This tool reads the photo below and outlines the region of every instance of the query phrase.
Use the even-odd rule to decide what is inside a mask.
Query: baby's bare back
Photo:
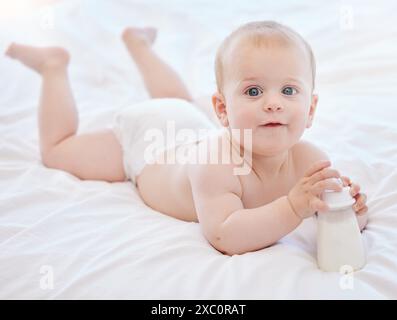
[[[192,190],[191,181],[189,177],[195,170],[199,170],[200,164],[193,164],[190,161],[185,164],[176,163],[172,164],[149,164],[145,166],[141,173],[137,178],[137,186],[141,197],[148,206],[167,215],[186,221],[198,221],[198,217],[196,212]],[[269,179],[265,181],[257,176],[252,169],[249,174],[238,176],[239,189],[241,187],[241,200],[245,208],[253,208],[261,206],[271,202],[280,197],[286,195],[303,175],[308,166],[310,166],[310,154],[307,153],[313,147],[306,142],[300,142],[290,149],[289,158],[289,165],[286,170],[273,179]],[[230,172],[230,166],[235,166],[232,164],[227,164],[223,165],[216,165],[217,170],[213,170],[212,178],[215,181],[224,175],[226,170]],[[191,146],[194,148],[208,148],[203,146],[202,141]],[[175,152],[175,149],[169,149],[166,153]],[[219,137],[215,136],[209,139],[219,139]],[[210,180],[207,184],[211,184]]]
[[[197,216],[195,210],[189,181],[187,173],[188,165],[176,163],[174,164],[162,164],[154,163],[145,166],[137,178],[137,187],[142,200],[151,208],[173,217],[187,221],[197,221]],[[166,153],[175,152],[174,147]]]

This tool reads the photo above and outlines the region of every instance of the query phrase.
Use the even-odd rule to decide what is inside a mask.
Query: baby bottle
[[[329,211],[325,212],[318,212],[317,258],[319,267],[321,270],[329,272],[340,272],[341,268],[347,266],[354,270],[361,269],[365,263],[365,253],[360,230],[352,205],[356,202],[349,192],[350,187],[343,187],[342,191],[338,192],[331,190],[325,190],[322,199],[326,202],[329,207]],[[340,180],[335,179],[343,186]]]

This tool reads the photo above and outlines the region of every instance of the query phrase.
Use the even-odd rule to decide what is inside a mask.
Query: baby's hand
[[[361,231],[365,228],[368,222],[368,217],[366,214],[368,210],[368,208],[366,205],[367,196],[363,193],[359,193],[360,189],[360,186],[351,182],[351,181],[348,177],[342,176],[341,179],[343,182],[343,186],[350,186],[350,192],[351,196],[355,198],[356,200],[355,204],[352,207],[356,214],[357,219],[360,230]]]
[[[303,219],[312,216],[318,211],[325,211],[329,210],[328,205],[321,198],[322,193],[326,190],[342,191],[342,187],[332,178],[340,178],[340,175],[338,171],[334,169],[328,168],[331,164],[331,162],[327,160],[323,160],[317,162],[306,172],[304,176],[290,191],[287,198],[290,202],[292,208],[299,217]]]
[[[350,188],[350,192],[351,196],[355,198],[356,202],[353,206],[353,208],[357,215],[363,215],[368,211],[368,207],[366,205],[367,196],[363,193],[359,193],[361,187],[357,184],[352,183],[350,179],[349,178],[345,176],[341,176],[341,180],[343,181],[343,186],[349,186]]]

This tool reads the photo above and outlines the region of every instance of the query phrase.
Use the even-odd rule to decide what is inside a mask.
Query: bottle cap
[[[326,190],[324,191],[322,199],[326,202],[331,212],[332,211],[337,210],[351,206],[355,203],[355,199],[350,195],[350,187],[346,186],[347,187],[342,187],[342,191]],[[343,184],[340,179],[334,179],[342,186],[344,185]]]

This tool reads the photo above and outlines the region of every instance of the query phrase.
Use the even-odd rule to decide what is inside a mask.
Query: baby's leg
[[[184,99],[192,102],[192,98],[183,82],[177,73],[158,56],[151,48],[156,36],[156,29],[152,28],[136,28],[130,27],[125,29],[122,35],[122,38],[131,56],[137,64],[137,66],[141,73],[147,89],[152,98],[172,97]]]
[[[56,47],[35,47],[16,44],[12,44],[5,53],[10,57],[18,60],[41,75],[42,79],[42,88],[38,114],[39,132],[41,157],[45,166],[70,172],[81,179],[94,180],[103,180],[111,182],[124,181],[125,177],[122,161],[122,150],[113,132],[109,129],[91,133],[76,135],[78,127],[78,115],[68,78],[67,70],[69,55],[66,50]]]
[[[168,65],[153,51],[152,46],[156,36],[156,29],[152,28],[137,28],[129,27],[124,30],[122,37],[131,56],[135,61],[141,73],[148,91],[153,98],[168,97],[172,97],[181,98],[191,102],[207,115],[207,116],[216,126],[221,126],[212,107],[211,96],[209,96],[193,99],[191,95],[181,79],[175,71]]]

